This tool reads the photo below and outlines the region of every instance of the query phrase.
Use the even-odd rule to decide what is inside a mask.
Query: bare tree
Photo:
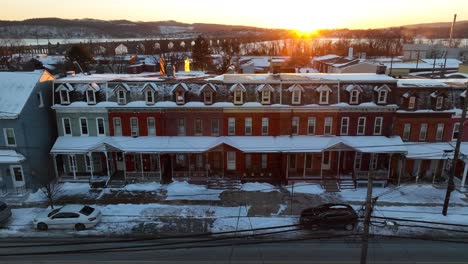
[[[41,191],[46,197],[51,208],[54,209],[54,205],[56,200],[63,192],[63,184],[57,181],[57,180],[54,176],[54,175],[51,164],[50,166],[49,164],[48,169],[47,177],[41,176],[36,177],[35,179]]]

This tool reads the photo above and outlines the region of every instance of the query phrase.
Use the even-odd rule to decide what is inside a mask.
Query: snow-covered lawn
[[[320,184],[314,183],[307,183],[302,182],[298,183],[293,184],[295,185],[290,185],[286,186],[286,189],[291,193],[297,193],[314,194],[319,195],[324,193],[325,191],[321,186]]]
[[[59,191],[56,196],[57,198],[61,196],[89,195],[90,191],[90,187],[89,183],[70,183],[66,182],[66,183],[61,184]],[[29,197],[24,201],[27,202],[40,202],[45,201],[48,199],[47,198],[43,191],[39,190],[38,190],[34,193],[29,194]]]
[[[242,184],[241,189],[243,191],[247,191],[254,192],[252,191],[269,192],[279,192],[279,188],[275,186],[268,183],[265,183],[254,182],[250,183],[246,183]]]
[[[174,182],[168,185],[163,187],[167,192],[167,196],[166,200],[220,200],[219,195],[224,191],[220,190],[209,189],[205,186],[201,185],[188,184],[190,183],[183,181],[185,182]]]
[[[235,217],[226,218],[218,219],[214,222],[211,231],[215,233],[218,232],[234,231],[273,227],[273,229],[259,230],[247,233],[255,233],[274,232],[282,230],[289,230],[298,228],[293,226],[294,227],[274,228],[281,226],[296,225],[298,221],[296,217],[245,217],[239,218]]]

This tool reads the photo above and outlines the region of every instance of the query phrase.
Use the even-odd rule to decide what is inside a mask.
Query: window
[[[402,135],[403,139],[403,140],[407,141],[410,140],[411,128],[411,124],[404,124],[403,137]]]
[[[219,120],[217,119],[212,119],[211,122],[211,135],[214,136],[219,136]]]
[[[292,95],[292,104],[300,104],[301,102],[301,91],[299,90],[293,90]]]
[[[341,121],[341,135],[346,135],[348,134],[349,122],[349,117],[343,117]]]
[[[114,132],[114,136],[122,136],[122,132],[121,119],[119,117],[115,117],[113,118]]]
[[[268,154],[261,154],[261,167],[262,169],[266,169],[268,166]]]
[[[229,118],[228,119],[228,135],[235,135],[235,118],[231,117]]]
[[[329,91],[323,90],[324,91],[320,91],[320,97],[319,104],[328,104],[329,98]]]
[[[203,167],[203,154],[196,154],[196,166],[198,169],[202,169]]]
[[[357,152],[355,153],[354,168],[356,170],[360,170],[361,168],[362,158],[362,154],[361,152]]]
[[[154,92],[151,90],[146,90],[145,94],[146,104],[153,104],[155,103]]]
[[[252,118],[248,117],[246,118],[245,119],[245,135],[252,135]]]
[[[428,124],[426,123],[422,123],[424,124],[421,124],[420,128],[419,139],[420,141],[424,141],[426,138],[427,134]]]
[[[131,119],[130,117],[131,132],[131,136],[134,137],[138,136],[139,135],[138,120],[136,117],[132,117]]]
[[[452,140],[457,140],[459,132],[460,127],[460,123],[455,123],[453,129]]]
[[[84,155],[85,159],[85,163],[86,171],[88,172],[92,171],[92,165],[90,157],[88,155]]]
[[[436,108],[437,110],[442,109],[443,105],[444,98],[442,96],[438,96],[436,99]]]
[[[234,104],[242,104],[243,102],[243,94],[242,90],[238,90],[240,89],[234,91]]]
[[[228,152],[227,153],[227,170],[236,170],[236,152],[230,151]]]
[[[91,105],[97,104],[96,103],[96,99],[94,90],[89,89],[89,90],[86,91],[87,103]]]
[[[71,136],[72,134],[71,122],[69,118],[62,118],[63,132],[65,136]]]
[[[15,133],[13,128],[6,128],[4,129],[5,141],[7,146],[16,146],[16,142]]]
[[[60,90],[60,96],[61,104],[70,104],[69,94],[68,90]]]
[[[444,129],[444,125],[443,123],[439,123],[438,125],[437,123],[436,139],[436,141],[440,141],[443,140]]]
[[[147,124],[148,136],[156,136],[156,129],[155,118],[153,117],[148,117],[147,120]]]
[[[324,124],[324,135],[331,135],[332,133],[332,122],[333,118],[331,117],[325,117]]]
[[[204,100],[205,104],[212,104],[213,100],[213,92],[211,91],[206,90],[205,92],[204,90]]]
[[[118,89],[117,96],[118,104],[122,105],[126,104],[126,92],[124,90],[120,89],[119,91]]]
[[[262,120],[262,135],[268,135],[269,133],[269,118],[265,117],[263,117]]]
[[[86,136],[89,135],[88,128],[87,118],[80,118],[79,121],[80,119],[81,134],[82,136]]]
[[[322,168],[325,169],[330,169],[331,152],[329,151],[327,152],[323,152],[322,155]]]
[[[313,154],[306,154],[306,169],[312,169],[312,164]]]
[[[383,104],[387,102],[387,97],[388,91],[384,90],[380,90],[378,93],[378,103],[382,103]]]
[[[245,168],[247,169],[251,169],[252,167],[252,163],[251,154],[245,154]]]
[[[97,135],[100,136],[105,135],[105,130],[104,119],[102,118],[98,118],[96,119],[97,127]]]
[[[185,167],[187,163],[187,159],[186,154],[176,154],[176,165],[178,166]]]
[[[261,94],[262,94],[262,104],[269,104],[270,102],[270,96],[271,92],[268,90],[263,90]]]
[[[177,90],[175,94],[176,98],[176,103],[179,104],[183,104],[185,103],[184,92],[180,90],[178,90],[178,92]]]
[[[292,120],[292,135],[298,135],[299,133],[299,119],[300,121],[299,117],[293,117]]]
[[[375,170],[377,169],[378,155],[377,153],[371,153],[371,157],[369,167],[370,170]]]
[[[77,168],[76,159],[74,155],[69,155],[68,158],[69,164],[69,168],[72,172],[76,172],[77,170]]]
[[[296,169],[296,164],[297,158],[296,154],[290,154],[288,155],[289,159],[289,168],[292,169]]]
[[[198,136],[202,136],[203,132],[202,125],[202,120],[200,119],[196,119],[195,122],[195,135]]]
[[[414,109],[415,107],[416,98],[415,96],[411,96],[409,99],[408,105],[408,109]]]
[[[350,94],[350,104],[358,104],[359,102],[359,91],[357,90],[352,90]]]
[[[38,107],[41,108],[44,106],[42,94],[43,93],[39,92],[36,94],[38,102]]]
[[[179,119],[178,122],[178,136],[185,136],[186,132],[185,134],[185,119]]]
[[[357,131],[357,135],[365,135],[366,121],[366,117],[359,117],[358,120]]]
[[[24,182],[24,177],[23,173],[22,166],[11,166],[10,168],[14,177],[14,181],[17,182]]]
[[[374,131],[374,135],[381,135],[382,133],[383,117],[377,117],[375,118]]]
[[[308,135],[314,135],[315,133],[316,122],[316,118],[314,117],[309,117],[308,120]]]

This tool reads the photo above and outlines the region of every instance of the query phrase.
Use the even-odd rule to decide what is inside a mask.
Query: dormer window
[[[319,92],[319,104],[328,104],[329,102],[329,95],[332,90],[326,85],[322,85],[317,88],[317,92]]]
[[[185,95],[189,90],[188,86],[184,83],[177,83],[179,84],[175,84],[171,90],[171,93],[174,95],[175,99],[177,105],[180,105],[185,104]]]
[[[410,96],[412,97],[409,97],[408,105],[408,109],[414,109],[415,107],[416,101],[416,97],[414,96]]]
[[[147,105],[153,105],[155,102],[156,93],[158,89],[156,85],[153,83],[148,83],[143,86],[143,90],[142,90],[145,96],[145,100]]]
[[[96,100],[95,91],[90,89],[86,91],[86,96],[88,105],[92,105],[96,104]]]
[[[264,84],[257,87],[257,92],[261,93],[260,94],[261,102],[263,104],[270,104],[271,102],[271,92],[275,91],[274,90],[269,84]]]
[[[179,90],[180,91],[176,91],[175,95],[176,99],[176,103],[179,104],[183,104],[185,103],[185,99],[184,95],[185,93]]]
[[[233,97],[234,104],[238,105],[244,103],[244,92],[246,92],[246,91],[245,87],[241,84],[233,84],[235,85],[231,86],[230,91],[233,92]]]
[[[117,100],[119,105],[125,105],[126,103],[126,92],[123,90],[118,90],[117,95]]]
[[[203,100],[206,105],[211,105],[213,102],[214,93],[217,91],[216,86],[210,83],[208,83],[203,85],[202,85],[199,92],[199,95],[202,96]]]
[[[443,96],[438,96],[436,99],[436,109],[438,110],[442,109],[444,100]]]
[[[155,103],[154,96],[154,91],[148,90],[146,90],[145,95],[146,104],[148,105],[153,104]]]
[[[353,90],[352,92],[351,90],[350,97],[350,104],[358,104],[359,102],[359,91],[357,90]]]
[[[65,105],[66,104],[70,104],[69,91],[67,90],[60,90],[60,96],[61,104]]]
[[[385,104],[387,101],[387,97],[388,91],[384,90],[380,90],[378,93],[378,103]]]
[[[294,105],[301,104],[301,97],[302,93],[304,90],[302,86],[297,84],[296,84],[292,86],[287,89],[292,93],[291,102]]]

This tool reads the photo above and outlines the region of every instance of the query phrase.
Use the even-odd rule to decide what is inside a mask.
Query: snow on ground
[[[398,218],[416,220],[421,221],[438,222],[443,223],[464,224],[468,224],[467,220],[468,218],[468,207],[459,207],[453,206],[449,207],[447,216],[442,216],[442,206],[431,207],[429,206],[377,206],[374,211],[374,215],[382,217]]]
[[[130,184],[126,185],[123,189],[126,191],[128,191],[135,192],[133,191],[140,192],[155,192],[160,190],[162,185],[160,183],[154,182],[149,182],[147,183],[142,183]]]
[[[89,193],[90,191],[90,187],[89,183],[71,183],[67,182],[59,185],[61,186],[57,187],[60,188],[57,197],[64,196],[85,195]],[[39,202],[46,201],[47,199],[46,194],[45,196],[44,192],[39,189],[35,192],[30,194],[29,195],[25,202]]]
[[[253,191],[268,192],[272,192],[274,191],[279,192],[279,191],[278,187],[276,187],[268,183],[265,183],[253,182],[251,183],[246,183],[242,184],[241,189],[243,191]]]
[[[230,218],[226,218],[218,219],[212,224],[211,232],[215,233],[217,232],[234,231],[254,229],[261,228],[274,227],[292,225],[297,225],[297,218],[291,217],[243,217],[241,218],[233,217]],[[253,231],[254,233],[267,232],[273,232],[277,231],[284,230],[296,229],[298,227],[287,227],[283,228],[278,228],[270,229],[259,231]]]
[[[167,191],[167,196],[166,200],[220,200],[219,195],[224,191],[220,190],[209,189],[203,185],[198,185],[190,184],[185,181],[183,182],[174,182],[164,187]]]
[[[297,193],[314,194],[318,194],[316,195],[322,194],[326,191],[323,189],[322,188],[320,184],[312,183],[295,183],[294,185],[290,185],[286,186],[286,189],[291,193]]]

